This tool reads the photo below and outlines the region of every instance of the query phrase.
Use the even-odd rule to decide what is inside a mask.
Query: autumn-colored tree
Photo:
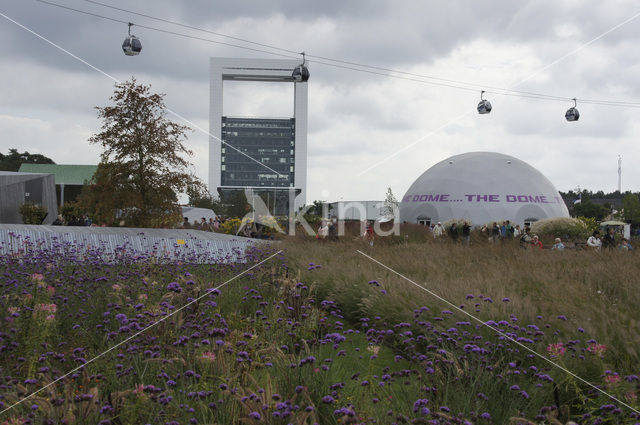
[[[194,154],[182,144],[186,139],[187,126],[175,123],[166,118],[166,108],[163,101],[164,95],[151,93],[150,86],[138,84],[134,78],[126,82],[117,84],[111,99],[113,106],[97,107],[99,117],[102,121],[102,131],[89,139],[90,143],[99,144],[104,148],[98,169],[91,184],[78,200],[94,217],[95,221],[109,224],[123,220],[127,226],[142,227],[162,227],[177,223],[181,220],[177,199],[178,193],[185,193],[187,189],[204,191],[204,184],[187,169],[192,165],[184,158]]]

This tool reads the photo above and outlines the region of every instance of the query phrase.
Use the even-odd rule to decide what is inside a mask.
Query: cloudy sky
[[[493,151],[512,155],[535,166],[563,192],[578,187],[608,191],[617,190],[617,158],[623,156],[622,190],[640,191],[640,108],[580,103],[584,100],[640,102],[640,4],[636,2],[566,1],[338,1],[236,1],[100,0],[109,5],[296,52],[400,71],[404,79],[330,66],[317,58],[310,63],[309,98],[308,201],[383,199],[388,186],[400,198],[416,178],[434,164],[453,155],[471,151]],[[11,147],[43,154],[62,164],[98,163],[101,148],[88,144],[87,139],[100,128],[94,107],[107,105],[115,82],[95,69],[123,81],[133,76],[164,94],[167,106],[204,129],[209,129],[209,57],[278,57],[271,54],[182,37],[139,27],[132,30],[143,42],[142,55],[127,58],[120,47],[127,30],[124,24],[59,8],[34,0],[0,0],[0,47],[0,151],[6,153]],[[225,83],[225,115],[291,116],[293,94],[291,84]],[[289,54],[115,10],[84,0],[50,0],[58,4],[141,25],[282,54]],[[206,181],[208,169],[208,135],[194,130],[187,143],[195,154],[192,160],[196,174]],[[560,97],[554,101],[502,95],[499,87]],[[479,115],[475,110],[482,87],[492,93],[485,95],[494,105],[490,115]],[[569,124],[563,115],[576,96],[581,120]],[[11,19],[79,57],[96,70],[56,48],[6,18]],[[459,81],[444,85],[442,79]]]

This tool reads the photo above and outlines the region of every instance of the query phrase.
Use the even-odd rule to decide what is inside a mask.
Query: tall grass
[[[559,325],[563,332],[574,334],[580,326],[589,336],[614,347],[620,361],[640,364],[640,261],[634,252],[544,251],[520,250],[516,244],[470,246],[430,243],[368,247],[363,241],[341,243],[310,243],[291,245],[283,244],[293,267],[302,271],[301,279],[315,283],[322,294],[344,303],[346,313],[357,317],[383,314],[391,320],[401,321],[412,315],[413,309],[425,305],[443,309],[452,307],[356,252],[360,250],[455,305],[465,305],[465,311],[488,320],[484,302],[476,313],[474,304],[465,299],[468,294],[484,295],[492,299],[490,316],[507,316],[514,313],[523,322],[536,322],[538,315],[549,321],[562,314],[568,318]],[[378,280],[389,293],[384,296],[368,288],[370,280]],[[321,265],[322,273],[307,271],[308,262]],[[509,298],[509,302],[499,302],[504,298]],[[455,315],[463,318],[462,312]]]

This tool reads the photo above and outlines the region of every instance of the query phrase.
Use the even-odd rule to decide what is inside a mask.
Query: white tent
[[[187,217],[192,225],[196,221],[200,221],[203,216],[207,222],[210,218],[215,219],[217,216],[213,210],[204,208],[188,207],[182,206],[182,213],[183,217]]]

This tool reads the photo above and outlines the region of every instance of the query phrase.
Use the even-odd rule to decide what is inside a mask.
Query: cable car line
[[[309,58],[316,58],[305,62],[328,66],[408,81],[463,90],[477,93],[479,88],[485,93],[490,94],[533,99],[565,102],[574,100],[574,98],[510,89],[494,86],[436,77],[354,62],[310,54],[305,55]],[[299,58],[300,53],[284,48],[224,34],[170,20],[164,19],[99,2],[95,0],[81,0],[89,3],[186,28],[275,50],[286,53],[280,53],[247,46],[240,45],[159,28],[139,24],[135,24],[137,27],[186,38],[273,55],[286,58]],[[581,103],[604,106],[612,106],[634,108],[640,108],[640,102],[635,102],[589,99],[579,99]],[[35,0],[39,2],[80,13],[129,25],[130,22],[63,5],[46,0]]]
[[[174,25],[215,35],[263,47],[265,47],[284,52],[294,54],[298,54],[298,52],[291,50],[278,47],[237,37],[224,34],[178,22],[162,18],[156,17],[150,15],[129,10],[92,0],[83,0],[83,1],[94,4],[131,14]]]
[[[490,85],[486,85],[414,73],[388,68],[373,65],[369,65],[351,61],[331,58],[319,55],[307,54],[308,57],[332,62],[364,68],[421,78],[429,79],[457,84],[461,84],[483,89],[488,93],[514,96],[506,93],[514,93],[530,96],[521,96],[536,99],[543,99],[563,101],[573,100],[573,98],[557,96],[504,88]],[[298,52],[269,44],[257,42],[250,40],[221,33],[190,25],[114,6],[94,0],[81,0],[89,3],[94,4],[143,17],[215,35],[288,53],[294,54],[298,54]],[[586,103],[610,106],[628,106],[635,105],[640,106],[640,102],[636,102],[587,100],[581,100],[582,103]],[[329,63],[317,61],[311,62],[332,66],[336,66]],[[341,68],[364,72],[363,70],[347,67]],[[394,75],[384,74],[374,74],[392,77]],[[446,87],[460,88],[462,87],[448,85]],[[497,90],[498,92],[485,90],[487,89]]]
[[[50,45],[75,59],[92,69],[118,84],[122,84],[120,80],[99,68],[45,37],[37,32],[6,15],[0,12],[0,16],[13,23],[19,27],[32,34]],[[166,111],[189,125],[229,147],[242,155],[280,176],[282,174],[267,165],[249,155],[225,141],[209,132],[197,124],[169,108],[167,106]],[[142,93],[138,95],[145,97]]]

